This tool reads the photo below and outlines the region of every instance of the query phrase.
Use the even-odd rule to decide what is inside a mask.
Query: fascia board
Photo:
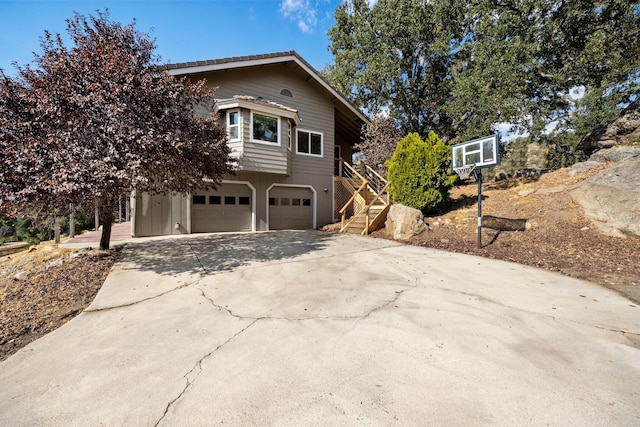
[[[205,65],[166,70],[168,73],[175,76],[188,74],[203,73],[214,71],[225,70],[247,67],[266,65],[293,61],[315,80],[354,114],[365,123],[370,123],[369,118],[356,108],[339,92],[329,84],[312,69],[295,55],[289,55],[271,58],[264,58]]]

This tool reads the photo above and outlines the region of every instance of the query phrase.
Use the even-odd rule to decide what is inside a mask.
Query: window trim
[[[322,132],[318,132],[305,129],[298,128],[296,131],[296,154],[315,157],[324,157],[324,136]],[[308,146],[309,148],[309,152],[300,151],[299,140],[299,132],[306,132],[309,136]],[[320,154],[311,153],[311,134],[320,135]]]
[[[240,109],[236,109],[232,110],[228,110],[226,113],[226,127],[228,139],[229,142],[236,142],[242,140],[242,114]],[[230,114],[237,113],[238,115],[238,122],[235,126],[234,124],[233,127],[237,127],[238,131],[238,138],[231,138],[230,133],[230,129],[232,126],[230,125]]]
[[[254,143],[264,144],[271,146],[281,146],[281,117],[259,111],[253,111],[252,109],[250,116],[250,141]],[[266,141],[262,140],[254,139],[254,115],[256,114],[267,117],[274,118],[277,120],[277,142]]]

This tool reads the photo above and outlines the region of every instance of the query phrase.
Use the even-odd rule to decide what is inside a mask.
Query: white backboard
[[[475,165],[476,168],[481,168],[493,166],[500,164],[500,158],[498,146],[499,140],[498,134],[493,136],[485,137],[457,144],[452,146],[452,170],[461,167]]]

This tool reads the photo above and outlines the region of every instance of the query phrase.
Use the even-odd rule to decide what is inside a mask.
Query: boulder
[[[428,226],[424,223],[424,217],[421,211],[413,208],[398,204],[393,204],[390,208],[385,225],[387,234],[397,240],[408,240],[428,230]]]
[[[587,217],[591,219],[603,234],[620,237],[630,234],[640,235],[640,156],[631,156],[613,165],[577,185],[571,192],[572,197],[581,204]],[[617,147],[606,151],[617,150],[626,147]]]
[[[600,126],[595,129],[581,140],[577,147],[578,150],[583,150],[586,154],[590,154],[597,150],[604,148],[608,148],[622,144],[633,144],[640,140],[640,111],[634,108],[630,108],[622,112],[621,116],[609,124]]]

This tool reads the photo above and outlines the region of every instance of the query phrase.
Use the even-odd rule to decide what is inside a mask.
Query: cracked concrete
[[[142,241],[128,245],[90,308],[66,325],[30,345],[0,364],[0,425],[236,425],[468,424],[479,425],[639,425],[640,309],[630,301],[597,285],[510,263],[405,246],[385,240],[310,232],[280,232],[238,235],[212,235]]]

